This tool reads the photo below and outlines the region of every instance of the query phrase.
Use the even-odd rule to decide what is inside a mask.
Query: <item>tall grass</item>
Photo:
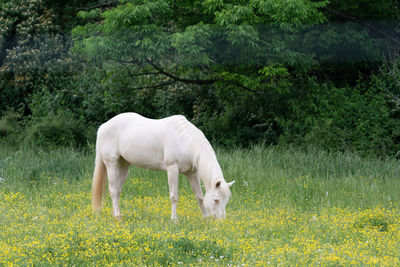
[[[359,157],[355,154],[338,152],[334,153],[312,148],[305,150],[288,147],[266,147],[259,144],[249,149],[217,150],[217,155],[227,181],[235,180],[236,184],[232,189],[234,195],[233,200],[238,199],[244,194],[255,195],[264,200],[266,205],[278,206],[283,205],[289,205],[301,209],[317,209],[326,205],[341,207],[364,208],[373,207],[377,205],[388,207],[399,203],[400,193],[400,163],[395,160],[368,159]],[[50,151],[39,149],[20,149],[15,151],[10,148],[4,147],[0,150],[0,176],[5,180],[2,184],[3,189],[23,190],[53,184],[91,179],[94,161],[94,147],[83,151],[66,148],[62,148]],[[149,192],[135,192],[136,194],[147,195],[168,194],[167,180],[165,172],[148,170],[132,167],[129,176],[138,177],[155,185]],[[185,178],[180,176],[180,187],[187,191],[191,190]],[[134,193],[127,188],[125,193]]]
[[[383,205],[387,207],[399,202],[399,191],[400,165],[398,161],[394,160],[365,159],[351,153],[328,152],[314,148],[310,148],[306,151],[293,148],[273,147],[266,147],[259,145],[249,149],[237,149],[233,151],[219,151],[219,157],[227,179],[236,179],[239,183],[232,189],[239,194],[246,192],[256,194],[272,205],[288,204],[302,209],[317,208],[327,204],[341,207],[356,207],[363,208],[378,205]]]
[[[0,148],[0,264],[50,264],[110,265],[167,265],[192,264],[197,265],[230,264],[235,265],[298,264],[369,264],[392,265],[400,264],[400,250],[397,243],[400,232],[399,214],[400,164],[395,160],[366,159],[350,153],[333,153],[311,148],[305,150],[257,145],[249,149],[217,150],[217,155],[227,181],[236,180],[232,190],[232,198],[227,207],[227,220],[221,222],[203,220],[188,182],[181,175],[179,188],[180,198],[178,206],[179,224],[170,223],[170,208],[167,178],[164,172],[132,167],[121,197],[121,209],[124,216],[124,223],[118,223],[111,218],[111,208],[109,196],[104,199],[104,212],[95,217],[90,206],[90,188],[94,162],[93,146],[85,151],[62,148],[50,151],[25,148],[15,150],[4,146]]]

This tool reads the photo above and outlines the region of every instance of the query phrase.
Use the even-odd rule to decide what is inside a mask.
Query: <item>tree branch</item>
[[[247,87],[240,83],[236,81],[223,81],[229,84],[237,86],[245,90],[246,91],[257,94],[262,95],[266,94],[266,92],[265,91],[250,89],[252,88]]]
[[[79,8],[77,9],[78,11],[83,10],[88,10],[97,8],[108,7],[114,7],[121,3],[119,0],[112,0],[114,1],[104,2],[106,3],[101,3],[94,5],[90,7],[84,8]]]
[[[145,86],[139,87],[134,87],[126,88],[124,89],[131,90],[136,90],[149,89],[158,88],[173,84],[174,83],[176,83],[176,81],[175,80],[167,82],[154,85]]]
[[[140,76],[153,75],[158,75],[162,73],[158,72],[141,72],[139,73],[133,73],[129,76],[134,77]]]
[[[110,59],[110,61],[118,63],[124,67],[127,71],[130,77],[134,77],[150,75],[157,75],[162,74],[159,71],[155,72],[142,72],[132,73],[132,72],[126,64],[134,64],[138,62],[130,61],[118,60],[114,59]]]
[[[250,89],[252,88],[247,87],[240,83],[236,81],[230,81],[218,79],[199,80],[187,79],[181,78],[169,73],[165,71],[161,68],[153,63],[151,60],[147,60],[148,63],[159,72],[159,73],[171,78],[175,81],[192,84],[202,85],[206,85],[213,84],[218,81],[223,82],[223,83],[237,86],[249,92],[259,94],[265,94],[266,92],[265,91]]]
[[[162,74],[175,80],[176,81],[182,82],[185,83],[201,85],[208,85],[213,84],[218,80],[216,79],[201,80],[195,79],[187,79],[178,77],[172,74],[165,71],[160,67],[155,64],[150,60],[147,60],[148,63],[161,74]]]
[[[119,63],[128,69],[129,74],[131,77],[147,75],[163,75],[168,77],[172,79],[172,81],[154,85],[139,87],[129,88],[125,88],[131,90],[137,90],[153,88],[157,88],[172,84],[176,82],[180,82],[189,84],[206,85],[210,85],[216,82],[222,82],[226,84],[231,85],[237,86],[249,92],[261,95],[267,92],[260,90],[256,90],[245,86],[238,81],[218,79],[207,79],[203,80],[195,79],[189,79],[181,78],[166,71],[157,65],[149,59],[146,60],[148,64],[150,64],[153,68],[157,70],[156,72],[146,72],[133,74],[124,63],[133,64],[138,64],[138,62],[133,60],[134,61],[125,61],[117,60],[113,59],[113,61]]]

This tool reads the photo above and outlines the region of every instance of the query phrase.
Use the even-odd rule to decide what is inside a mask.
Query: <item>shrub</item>
[[[10,113],[6,113],[0,120],[0,138],[17,132],[19,127],[19,123],[17,122],[21,119],[21,115],[17,113],[13,112],[8,112]]]
[[[380,157],[395,156],[400,152],[400,127],[398,122],[399,114],[393,102],[394,97],[389,98],[388,85],[383,83],[385,79],[385,73],[380,73],[369,81],[359,81],[357,85],[352,87],[348,86],[339,88],[330,83],[319,84],[312,78],[298,90],[297,97],[291,96],[289,108],[291,112],[280,122],[284,130],[283,134],[280,138],[280,143],[294,143],[300,145],[316,145],[325,149],[339,151],[349,150],[358,152],[364,155],[371,155]]]
[[[27,136],[26,140],[29,144],[36,145],[43,147],[71,146],[80,147],[87,144],[87,131],[85,125],[82,121],[77,119],[70,113],[50,113],[37,121],[34,120],[30,122],[26,129],[26,134]]]
[[[19,143],[20,139],[20,132],[21,127],[20,124],[21,116],[19,113],[13,112],[7,112],[0,120],[0,140],[2,145],[8,144],[7,145],[15,146]]]

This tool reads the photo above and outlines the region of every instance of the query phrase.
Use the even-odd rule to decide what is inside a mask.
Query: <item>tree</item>
[[[63,1],[51,0],[24,0],[20,1],[13,0],[9,1],[0,1],[0,108],[0,115],[6,110],[23,110],[24,115],[31,114],[29,104],[31,95],[36,91],[47,90],[53,91],[65,86],[66,81],[65,77],[72,71],[74,63],[69,50],[70,42],[68,36],[71,27],[77,24],[70,20],[77,7],[76,1],[70,2],[68,7]],[[79,4],[86,4],[85,0]]]
[[[94,9],[90,11],[80,12],[81,17],[90,20],[87,24],[74,29],[76,51],[82,51],[90,59],[103,64],[105,68],[122,67],[138,86],[127,88],[132,90],[150,87],[160,87],[178,83],[201,85],[228,86],[232,85],[257,94],[263,94],[266,90],[283,88],[287,83],[280,83],[288,73],[288,68],[307,68],[314,62],[306,48],[299,47],[298,42],[304,31],[325,21],[321,8],[326,5],[328,1],[310,1],[306,0],[284,1],[263,1],[259,0],[247,1],[175,1],[159,0],[157,1],[124,1],[109,10]]]
[[[52,36],[58,29],[52,22],[53,14],[43,5],[42,1],[38,1],[27,1],[20,3],[13,1],[2,3],[0,11],[0,41],[0,74],[2,77],[2,91],[0,95],[2,103],[6,103],[12,107],[24,101],[26,95],[32,93],[32,88],[36,78],[34,74],[39,71],[44,71],[48,66],[43,66],[43,61],[54,56],[48,48],[49,43],[42,43],[50,39],[59,45],[59,38]]]
[[[324,98],[332,91],[340,90],[344,87],[357,84],[361,72],[369,76],[371,71],[377,70],[390,53],[396,53],[398,26],[390,29],[391,22],[399,18],[399,12],[395,13],[385,1],[371,2],[366,0],[362,6],[353,1],[268,0],[232,1],[209,0],[201,1],[147,0],[113,1],[79,13],[85,24],[74,29],[74,50],[103,71],[100,79],[96,79],[96,85],[109,100],[102,102],[114,113],[125,110],[136,110],[153,117],[168,115],[172,113],[184,113],[197,123],[210,136],[216,137],[220,142],[239,143],[262,138],[273,144],[293,124],[291,120],[301,120],[293,114],[298,108],[312,103],[300,103],[321,90],[328,90]],[[304,136],[315,127],[301,121],[295,123],[302,129],[293,135]],[[370,22],[375,18],[380,18],[376,24]]]

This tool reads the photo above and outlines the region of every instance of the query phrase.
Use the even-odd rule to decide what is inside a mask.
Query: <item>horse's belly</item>
[[[129,148],[124,149],[124,150],[121,154],[122,157],[131,164],[137,166],[144,168],[151,169],[161,169],[161,170],[165,169],[164,162],[163,153],[161,149],[156,149],[153,147],[147,147],[140,144],[136,144],[134,145],[130,145]]]
[[[161,161],[154,160],[154,158],[133,158],[127,159],[124,157],[131,165],[137,166],[143,168],[154,170],[166,170],[165,164]]]

